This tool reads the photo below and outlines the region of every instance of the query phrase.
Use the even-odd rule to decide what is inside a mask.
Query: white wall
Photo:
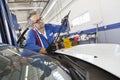
[[[99,26],[104,25],[112,24],[115,23],[120,22],[120,8],[119,10],[120,4],[119,5],[120,1],[120,0],[63,0],[65,1],[61,0],[58,0],[58,2],[56,4],[46,17],[48,18],[45,18],[45,22],[60,23],[61,19],[70,11],[68,10],[71,10],[70,19],[70,24],[72,20],[77,17],[81,15],[87,11],[91,13],[90,14],[91,21],[85,24],[80,25],[78,26],[73,26],[75,27],[71,28],[71,32],[79,31],[89,29],[96,27],[96,24],[99,24]],[[60,12],[59,13],[59,14],[56,13]]]
[[[110,24],[120,22],[120,8],[119,10],[120,6],[120,0],[100,0],[101,2],[100,6],[101,4],[100,8],[101,6],[101,11],[102,15],[100,16],[103,16],[104,22],[106,24]]]

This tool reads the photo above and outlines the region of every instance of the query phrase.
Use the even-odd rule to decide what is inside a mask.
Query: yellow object
[[[72,47],[72,43],[69,38],[64,38],[63,42],[64,46],[64,48],[71,48]]]

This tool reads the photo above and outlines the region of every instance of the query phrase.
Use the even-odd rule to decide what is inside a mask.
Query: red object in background
[[[80,36],[74,36],[74,41],[78,41],[79,37]]]

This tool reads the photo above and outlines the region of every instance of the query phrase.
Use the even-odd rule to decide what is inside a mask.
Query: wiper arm
[[[77,64],[68,57],[69,56],[63,55],[56,55],[58,56],[53,55],[52,57],[58,60],[59,62],[60,60],[60,62],[63,66],[69,70],[69,74],[72,76],[73,80],[88,80],[88,78],[86,78],[90,75],[88,73],[84,68]]]
[[[69,68],[70,74],[71,75],[73,80],[86,80],[84,76],[81,74],[76,72],[73,68]]]

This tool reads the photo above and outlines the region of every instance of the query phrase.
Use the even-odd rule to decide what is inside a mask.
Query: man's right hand
[[[46,48],[41,48],[39,52],[39,53],[44,54],[46,54],[47,53]]]

